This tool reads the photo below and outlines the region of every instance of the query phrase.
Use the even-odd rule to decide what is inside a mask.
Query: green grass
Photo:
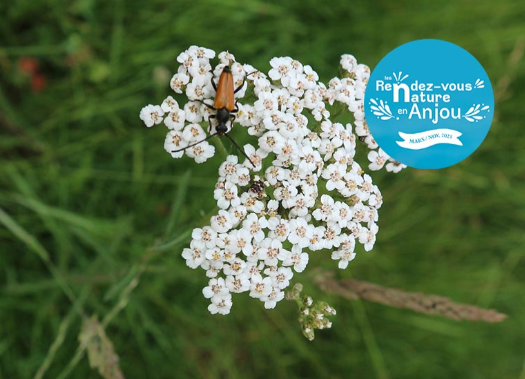
[[[256,1],[139,1],[51,0],[38,2],[22,1],[0,5],[0,306],[0,378],[33,378],[40,368],[44,378],[98,378],[78,344],[83,317],[98,315],[119,357],[126,378],[261,378],[525,378],[525,278],[525,136],[523,132],[525,64],[517,59],[525,44],[525,7],[520,0],[435,2],[429,0],[392,2],[295,0],[284,3]],[[171,91],[167,83],[177,65],[175,56],[192,44],[233,52],[238,60],[268,71],[270,58],[286,54],[314,67],[325,82],[336,75],[339,55],[350,52],[373,68],[387,52],[406,42],[423,38],[445,39],[469,50],[486,69],[497,94],[496,118],[484,143],[472,156],[455,166],[437,171],[408,169],[397,175],[373,173],[386,201],[380,211],[380,231],[374,251],[359,255],[342,277],[353,277],[387,286],[448,296],[457,301],[498,309],[510,317],[500,324],[456,322],[367,303],[355,303],[327,295],[301,278],[309,293],[332,304],[338,311],[332,330],[318,332],[313,343],[301,337],[294,303],[283,302],[271,312],[246,295],[235,296],[232,314],[226,317],[209,315],[201,290],[207,280],[203,273],[188,269],[179,254],[189,240],[191,229],[203,221],[215,204],[212,194],[219,158],[200,166],[188,159],[174,160],[162,150],[165,131],[161,128],[146,129],[137,116],[143,105],[160,103]],[[20,57],[35,57],[48,84],[36,94],[18,68]],[[335,269],[336,265],[327,257],[313,257],[314,264]]]

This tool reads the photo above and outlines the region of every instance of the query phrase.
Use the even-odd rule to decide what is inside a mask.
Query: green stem
[[[226,158],[229,154],[226,149],[223,143],[222,142],[221,138],[215,138],[216,144],[215,144],[217,149],[224,158]]]

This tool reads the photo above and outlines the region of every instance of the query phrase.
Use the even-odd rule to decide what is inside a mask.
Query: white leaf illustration
[[[475,83],[474,88],[484,88],[484,81],[478,78]]]
[[[379,104],[375,99],[370,99],[370,103],[375,105],[370,105],[370,108],[373,114],[379,117],[383,120],[387,120],[394,117],[387,103],[386,104],[383,100],[379,100]]]
[[[485,111],[489,111],[490,107],[491,106],[484,105],[483,108],[481,104],[476,104],[469,108],[468,110],[463,116],[467,121],[472,122],[473,122],[477,120],[482,120],[485,116],[478,115],[482,112]]]

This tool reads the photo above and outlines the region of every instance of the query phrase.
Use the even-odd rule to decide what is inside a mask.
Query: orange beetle
[[[216,92],[216,95],[213,106],[201,100],[198,100],[208,107],[210,109],[216,112],[208,117],[209,125],[209,133],[212,129],[212,119],[217,120],[216,133],[213,134],[200,141],[180,149],[172,151],[172,153],[181,151],[194,146],[215,136],[225,136],[232,141],[232,142],[250,162],[255,168],[255,164],[251,160],[232,138],[227,134],[231,129],[236,118],[235,113],[237,113],[239,109],[236,101],[234,98],[234,94],[240,91],[243,87],[245,83],[245,77],[243,82],[238,88],[234,89],[233,75],[229,66],[225,66],[220,76],[218,85],[216,85],[212,77],[212,85]],[[227,125],[228,121],[230,121],[230,130]],[[246,76],[253,74],[252,72]]]
[[[212,78],[212,84],[216,92],[216,96],[213,106],[209,105],[202,101],[207,107],[217,112],[215,113],[217,114],[208,116],[209,126],[210,124],[209,131],[210,133],[212,128],[212,123],[211,119],[216,119],[218,123],[216,130],[218,135],[221,136],[225,135],[228,131],[227,122],[231,121],[230,131],[233,126],[233,123],[236,117],[234,114],[238,112],[237,104],[234,98],[234,94],[241,90],[244,85],[245,81],[236,89],[234,91],[234,83],[232,74],[229,66],[225,66],[220,76],[218,86],[216,86]]]

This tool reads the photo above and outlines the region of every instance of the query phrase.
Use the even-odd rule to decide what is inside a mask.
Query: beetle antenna
[[[248,156],[239,146],[228,134],[224,134],[224,136],[226,136],[237,148],[248,160],[253,166],[255,169],[256,165],[253,162]]]
[[[171,153],[174,153],[182,151],[199,144],[219,134],[217,133],[215,133],[197,142],[180,149],[171,151]]]

